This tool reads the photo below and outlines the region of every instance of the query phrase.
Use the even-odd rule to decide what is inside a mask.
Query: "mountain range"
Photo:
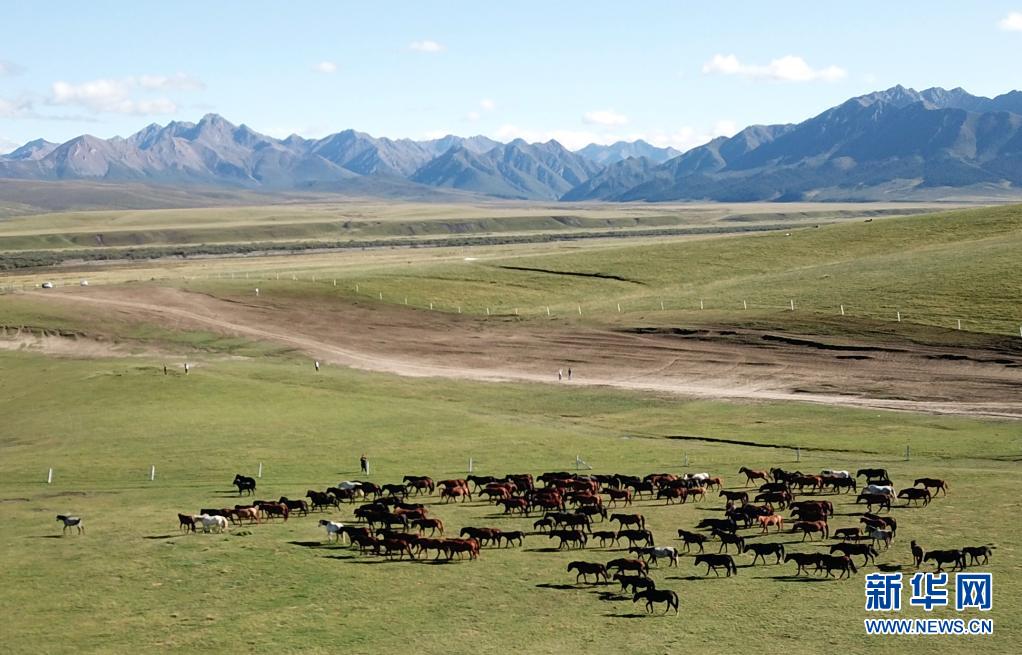
[[[639,141],[587,146],[573,153],[556,141],[531,144],[519,139],[504,144],[481,135],[467,138],[450,135],[436,140],[387,139],[347,129],[320,139],[306,139],[295,135],[278,140],[210,113],[196,123],[153,124],[128,137],[101,139],[85,134],[58,145],[38,138],[0,158],[0,178],[43,180],[86,180],[177,185],[223,186],[263,190],[313,190],[403,196],[438,188],[502,198],[578,201],[775,200],[820,200],[935,199],[965,194],[1006,195],[1022,194],[1022,92],[1014,91],[992,98],[971,95],[962,89],[929,88],[921,92],[900,86],[853,98],[798,124],[749,126],[732,137],[720,137],[684,153]]]

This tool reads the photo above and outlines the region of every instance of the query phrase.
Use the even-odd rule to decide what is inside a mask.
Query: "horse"
[[[802,530],[803,534],[802,542],[808,537],[812,540],[811,534],[818,532],[825,538],[829,538],[829,528],[826,521],[798,521],[793,526],[791,530],[792,534]]]
[[[448,503],[452,501],[457,501],[458,498],[461,498],[462,502],[471,498],[471,492],[467,486],[451,486],[449,487],[443,487],[440,494],[442,502]]]
[[[733,544],[736,546],[737,552],[742,552],[745,545],[745,539],[735,533],[725,532],[714,530],[711,535],[720,539],[721,545],[718,552],[728,552],[729,545]]]
[[[535,521],[533,525],[533,529],[541,533],[545,532],[548,530],[552,530],[554,526],[554,520],[548,517],[544,517]]]
[[[827,479],[826,483],[833,488],[835,492],[843,489],[846,494],[849,491],[858,491],[856,480],[850,477],[833,477]]]
[[[641,558],[645,557],[650,564],[658,565],[658,559],[663,558],[669,559],[670,563],[669,566],[678,567],[678,552],[676,548],[667,546],[669,547],[629,547],[629,552],[634,553]]]
[[[246,490],[249,494],[253,494],[256,487],[256,482],[255,478],[241,475],[237,473],[232,484],[237,487],[239,496]]]
[[[433,493],[435,489],[435,484],[429,477],[410,479],[410,476],[405,476],[406,488],[409,491],[415,490],[416,496],[428,491],[429,494]]]
[[[681,503],[683,504],[687,503],[688,489],[681,487],[664,487],[659,490],[656,495],[657,499],[665,498],[668,505],[672,504],[672,500],[680,499]]]
[[[757,519],[762,529],[762,533],[764,534],[768,533],[769,526],[773,525],[777,525],[777,533],[783,529],[784,519],[781,515],[771,514],[770,515],[760,516]]]
[[[725,497],[727,500],[732,502],[739,501],[745,506],[749,501],[748,493],[744,491],[735,491],[721,490],[718,495],[718,497]]]
[[[372,548],[373,552],[378,552],[379,546],[379,540],[374,536],[366,534],[348,532],[350,542],[358,547],[360,552],[363,553]]]
[[[633,496],[632,492],[626,489],[616,489],[610,488],[605,490],[610,499],[609,504],[616,506],[618,501],[623,501],[624,506],[629,506],[632,504]]]
[[[286,504],[282,503],[275,503],[265,502],[257,505],[258,509],[264,513],[267,518],[270,518],[274,516],[281,516],[286,523],[290,514],[290,510]]]
[[[873,514],[868,513],[860,517],[860,523],[864,523],[869,527],[883,529],[889,528],[891,531],[893,536],[896,536],[897,528],[897,520],[889,516],[883,517]]]
[[[780,509],[784,509],[787,504],[791,502],[792,498],[790,491],[773,491],[769,492],[763,492],[754,496],[754,502],[759,503],[776,503]]]
[[[257,508],[251,507],[245,508],[238,508],[234,510],[234,515],[237,517],[239,525],[245,518],[249,519],[250,523],[260,523],[259,512]]]
[[[844,470],[835,470],[825,469],[821,471],[820,475],[824,477],[843,478],[847,479],[851,479],[850,471]]]
[[[694,544],[698,545],[700,553],[704,552],[704,544],[708,538],[704,535],[680,529],[677,532],[679,537],[685,545],[685,551],[690,552],[691,545]]]
[[[857,569],[851,559],[851,558],[845,555],[838,556],[832,555],[820,554],[817,566],[817,570],[825,570],[828,577],[833,577],[833,572],[836,568],[842,572],[837,578],[850,577],[851,573],[858,573]]]
[[[178,513],[179,523],[179,530],[184,529],[191,532],[196,532],[196,528],[195,524],[196,516]]]
[[[880,478],[885,479],[889,477],[887,470],[882,468],[865,468],[857,470],[856,477],[866,477],[868,481],[872,479]]]
[[[525,533],[521,531],[504,531],[497,535],[497,543],[499,544],[502,538],[505,542],[506,547],[511,547],[516,540],[518,545],[522,546],[524,541]]]
[[[721,490],[724,483],[722,477],[707,477],[703,482],[707,488]]]
[[[643,529],[641,530],[628,529],[619,531],[618,536],[627,540],[630,546],[633,546],[642,541],[645,545],[650,546],[654,545],[654,538],[651,531]]]
[[[295,500],[291,500],[283,496],[277,502],[287,505],[289,510],[293,512],[297,512],[301,515],[305,516],[308,515],[309,505],[303,500],[299,499]]]
[[[325,529],[328,543],[335,539],[339,543],[343,537],[344,531],[344,524],[337,522],[321,519],[318,524]]]
[[[587,562],[581,561],[573,561],[567,565],[567,572],[577,571],[576,580],[576,584],[581,580],[587,583],[588,575],[593,575],[598,585],[601,575],[605,583],[609,583],[608,575],[606,566],[600,563]]]
[[[869,534],[869,536],[874,546],[881,542],[884,542],[885,549],[889,548],[892,540],[893,540],[893,532],[889,530],[877,529],[872,529]]]
[[[878,494],[868,493],[864,491],[857,496],[856,503],[865,502],[867,503],[867,511],[872,512],[873,505],[878,505],[879,508],[886,508],[889,512],[891,509],[891,495],[885,494]]]
[[[803,571],[809,574],[808,567],[811,565],[819,567],[823,555],[820,553],[788,553],[784,559],[784,564],[793,561],[797,564],[796,577]]]
[[[753,543],[745,546],[742,551],[744,554],[750,551],[754,552],[754,558],[751,565],[755,566],[757,558],[762,558],[765,565],[766,563],[766,556],[771,554],[776,556],[776,564],[780,564],[785,555],[783,544],[779,543]]]
[[[932,497],[930,491],[925,488],[920,489],[913,487],[905,488],[898,492],[897,497],[906,500],[906,506],[914,502],[917,504],[921,500],[924,507],[930,503]]]
[[[747,478],[745,486],[747,487],[749,484],[755,480],[762,480],[767,483],[770,479],[769,473],[766,471],[749,469],[749,468],[743,466],[738,471],[739,474],[744,474]]]
[[[729,518],[722,519],[716,518],[706,518],[700,520],[696,527],[699,529],[708,529],[724,532],[735,532],[737,529],[737,524],[733,519]]]
[[[635,571],[643,575],[648,576],[648,565],[645,561],[638,559],[617,558],[608,562],[606,566],[608,570],[616,568],[618,572],[629,571]]]
[[[63,534],[65,534],[69,528],[74,528],[77,530],[77,534],[83,534],[85,531],[81,517],[66,515],[57,515],[55,520],[63,522]]]
[[[894,487],[890,485],[875,484],[871,483],[866,485],[863,489],[860,495],[872,494],[894,496]]]
[[[679,601],[677,593],[671,590],[645,589],[646,590],[634,592],[633,603],[640,601],[645,599],[647,612],[653,614],[653,603],[666,603],[665,615],[672,607],[675,609],[676,615],[679,614]]]
[[[622,528],[628,525],[637,525],[641,529],[645,529],[645,517],[641,514],[615,514],[610,515],[610,521],[618,521]]]
[[[444,534],[444,525],[442,520],[438,518],[419,518],[410,522],[413,526],[417,527],[419,534],[422,534],[426,528],[431,529],[431,537],[438,531],[442,537]]]
[[[707,576],[711,570],[719,577],[718,567],[724,567],[729,578],[732,574],[737,575],[737,568],[731,555],[725,554],[701,554],[695,556],[694,565],[707,564],[708,568],[706,574]]]
[[[310,499],[311,505],[313,510],[320,509],[324,509],[330,505],[339,509],[340,505],[339,500],[334,496],[330,494],[313,490],[307,490],[306,496]]]
[[[486,545],[490,542],[494,542],[499,543],[501,530],[496,528],[487,528],[463,527],[459,534],[460,537],[468,537],[477,540],[480,546]]]
[[[966,566],[965,554],[962,550],[954,549],[949,550],[928,551],[923,558],[924,562],[932,560],[937,564],[936,571],[943,571],[942,566],[947,563],[953,563],[952,572],[957,568],[964,570]]]
[[[971,566],[980,563],[984,564],[989,564],[989,559],[995,546],[991,545],[982,545],[984,546],[968,547],[964,547],[962,551],[964,555],[969,557]],[[982,558],[982,562],[979,562],[979,558]]]
[[[559,542],[558,551],[566,546],[577,545],[578,548],[585,548],[588,538],[585,532],[578,530],[553,530],[548,534],[548,538],[558,538]]]
[[[387,495],[397,497],[406,497],[408,493],[408,490],[406,486],[401,484],[385,484],[381,486],[382,492]]]
[[[227,529],[227,519],[222,516],[212,516],[203,514],[198,517],[201,521],[204,533],[208,533],[212,530],[213,532],[222,533]]]
[[[635,576],[627,575],[619,571],[611,578],[621,583],[621,591],[624,592],[631,586],[633,594],[640,589],[655,589],[655,582],[650,578],[643,576]]]
[[[379,542],[379,547],[385,551],[383,555],[389,558],[393,557],[395,551],[398,555],[398,559],[402,559],[406,553],[410,559],[416,559],[409,543],[403,539],[391,538],[385,538]]]
[[[878,553],[876,549],[873,545],[863,543],[859,544],[840,543],[830,546],[830,554],[838,552],[850,557],[854,555],[860,555],[864,556],[863,566],[867,565],[871,559],[875,564]]]
[[[861,532],[859,527],[848,527],[844,528],[835,529],[832,533],[835,538],[840,538],[843,540],[857,541]]]
[[[931,489],[929,488],[935,489],[934,495],[939,492],[943,492],[943,495],[947,495],[948,483],[942,479],[930,478],[919,478],[914,481],[913,486],[923,485],[924,488]]]
[[[618,533],[615,531],[596,531],[591,534],[592,539],[600,539],[600,546],[605,548],[607,540],[610,541],[612,545],[617,545]]]

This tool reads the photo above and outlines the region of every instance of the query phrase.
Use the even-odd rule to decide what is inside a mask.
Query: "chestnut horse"
[[[744,466],[739,469],[738,473],[745,475],[747,479],[745,485],[746,487],[755,480],[762,480],[767,483],[770,479],[769,473],[767,471],[750,469]]]
[[[784,519],[781,515],[772,514],[771,515],[759,516],[757,519],[762,529],[762,533],[768,533],[769,526],[774,525],[778,526],[776,532],[780,532],[783,529]]]
[[[581,561],[573,561],[567,565],[567,572],[577,571],[576,580],[576,584],[581,580],[588,583],[588,575],[594,575],[595,581],[598,585],[601,576],[605,583],[609,583],[608,575],[606,566],[600,563],[587,562]]]
[[[808,537],[812,540],[811,534],[818,532],[825,538],[829,538],[829,528],[826,521],[798,521],[793,526],[791,530],[792,534],[802,530],[803,534],[802,542]]]
[[[930,489],[935,489],[934,495],[939,492],[943,492],[943,495],[947,495],[948,483],[942,479],[930,478],[919,478],[914,481],[913,485],[916,486],[921,485],[925,488]]]

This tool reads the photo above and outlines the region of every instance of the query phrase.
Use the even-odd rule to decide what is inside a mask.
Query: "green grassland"
[[[192,373],[166,375],[153,358],[75,359],[0,352],[0,610],[6,618],[3,652],[123,652],[143,649],[281,652],[461,652],[465,650],[527,652],[733,652],[755,647],[765,652],[968,652],[1015,653],[1022,634],[1017,485],[1022,444],[1019,423],[785,404],[730,404],[576,388],[409,380],[327,367],[319,374],[283,353],[254,360],[197,355]],[[313,517],[228,531],[227,535],[179,535],[175,513],[236,502],[229,482],[236,472],[254,474],[259,462],[266,464],[259,497],[296,496],[357,475],[356,459],[363,450],[369,454],[375,481],[390,482],[412,472],[441,478],[464,475],[470,456],[480,474],[570,469],[579,453],[599,472],[641,473],[690,469],[722,474],[728,486],[739,486],[738,466],[800,466],[805,470],[885,465],[900,488],[921,474],[948,478],[952,492],[926,509],[895,509],[899,538],[879,563],[910,574],[909,539],[933,549],[991,542],[998,546],[988,570],[994,572],[994,637],[885,639],[864,636],[862,572],[848,581],[796,581],[792,566],[745,567],[752,558],[740,555],[737,578],[705,579],[686,557],[679,568],[653,571],[657,584],[681,595],[682,616],[648,618],[613,587],[576,585],[564,567],[573,559],[606,561],[623,553],[594,548],[572,553],[546,552],[553,542],[528,536],[523,549],[485,549],[479,561],[443,565],[385,561],[326,545]],[[718,514],[719,498],[677,507],[638,502],[660,544],[674,543],[674,530]],[[532,519],[504,518],[482,502],[445,506],[426,501],[452,532],[467,524],[529,530]],[[54,513],[77,512],[86,517],[87,535],[62,538]],[[817,549],[783,533],[762,538],[797,550]],[[758,447],[673,439],[685,435],[748,441]],[[854,523],[848,498],[841,500],[834,526]],[[44,484],[48,467],[56,469],[53,485]],[[150,465],[158,467],[155,483],[146,479]],[[953,609],[937,610],[939,618],[958,616]],[[351,519],[348,506],[330,518]]]

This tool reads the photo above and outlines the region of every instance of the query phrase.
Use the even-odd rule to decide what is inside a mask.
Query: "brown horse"
[[[632,504],[633,496],[632,492],[626,489],[616,489],[610,488],[605,490],[610,499],[609,504],[616,506],[618,501],[622,501],[625,506],[629,506]]]
[[[721,477],[709,477],[704,482],[707,488],[721,490],[724,483]]]
[[[645,517],[641,514],[611,514],[609,521],[618,521],[622,528],[629,525],[636,525],[641,529],[645,529]]]
[[[913,487],[905,488],[898,492],[897,497],[906,500],[906,506],[913,502],[917,504],[921,500],[924,507],[930,503],[932,497],[930,491],[926,488],[921,489]]]
[[[178,513],[179,523],[179,530],[184,529],[191,532],[196,532],[195,522],[196,518],[195,516]]]
[[[467,486],[452,486],[450,487],[443,487],[440,496],[442,502],[447,503],[453,500],[456,501],[459,497],[463,502],[467,499],[471,499],[471,494]]]
[[[650,589],[636,592],[633,597],[633,603],[645,599],[647,612],[653,614],[653,604],[660,602],[666,603],[665,615],[673,606],[677,616],[679,613],[679,601],[677,593],[670,590]]]
[[[421,518],[411,521],[412,525],[418,528],[418,533],[423,534],[425,529],[430,528],[432,537],[437,531],[442,537],[444,534],[444,525],[442,520],[438,518]]]
[[[470,560],[474,560],[479,557],[480,549],[479,541],[471,539],[448,539],[443,542],[443,546],[448,560],[451,560],[456,553],[460,558],[462,554],[467,553]]]
[[[762,533],[767,533],[770,525],[777,525],[777,532],[779,532],[783,529],[784,519],[781,515],[772,514],[771,515],[761,516],[757,519],[762,529]]]
[[[701,534],[679,529],[677,532],[679,537],[685,545],[685,551],[690,552],[691,545],[694,544],[698,545],[700,553],[704,552],[704,544],[708,539],[706,536]]]
[[[797,576],[804,571],[808,576],[809,572],[808,566],[814,566],[819,567],[823,556],[821,553],[789,553],[784,557],[784,562],[794,561],[797,565],[795,576]]]
[[[834,530],[832,534],[835,538],[839,538],[843,540],[858,541],[861,532],[859,527],[847,527],[845,528],[839,528]]]
[[[695,556],[694,565],[706,564],[708,567],[706,574],[708,576],[711,570],[719,577],[718,567],[724,567],[727,575],[729,578],[732,574],[737,575],[737,568],[731,555],[725,554],[703,554]]]
[[[648,564],[644,561],[637,559],[616,558],[608,562],[606,566],[607,570],[616,569],[620,572],[627,571],[634,571],[648,576]]]
[[[738,471],[739,474],[744,474],[747,478],[745,486],[747,487],[750,483],[756,480],[762,480],[767,483],[770,479],[769,473],[767,471],[750,469],[743,466]]]
[[[241,523],[243,519],[248,519],[252,523],[260,523],[259,509],[252,507],[248,508],[237,508],[234,512],[239,524]]]
[[[803,531],[803,543],[808,536],[812,540],[811,534],[820,532],[823,538],[829,538],[829,529],[826,521],[798,521],[792,527],[791,532],[794,533],[799,531]]]
[[[749,502],[749,497],[747,492],[743,491],[735,491],[721,490],[718,495],[718,497],[723,497],[727,499],[727,501],[735,502],[740,501],[744,505]]]
[[[585,548],[588,538],[585,532],[578,530],[555,530],[548,534],[548,538],[558,538],[559,542],[558,551],[566,546],[581,548]]]
[[[943,495],[947,495],[948,483],[942,479],[930,478],[919,478],[914,481],[914,486],[923,485],[924,488],[931,489],[935,489],[934,494],[935,495],[939,492],[943,492]]]

